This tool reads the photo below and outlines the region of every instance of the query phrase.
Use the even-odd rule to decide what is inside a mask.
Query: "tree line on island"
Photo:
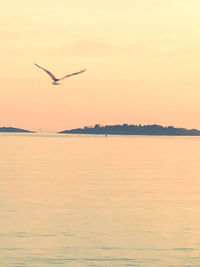
[[[99,124],[94,125],[96,126],[89,126],[91,127],[85,126],[84,128],[80,128],[62,131],[58,133],[65,134],[93,134],[114,135],[173,135],[171,136],[186,135],[196,136],[200,135],[200,131],[196,129],[192,129],[190,130],[183,128],[176,128],[172,126],[164,127],[159,125],[153,124],[155,125],[140,125],[142,124],[136,125],[132,124],[132,125],[127,124],[119,125],[110,125],[102,126]]]
[[[92,134],[113,135],[161,135],[182,136],[200,136],[200,131],[196,129],[190,129],[190,130],[183,128],[176,128],[172,126],[168,126],[166,127],[154,124],[155,125],[140,125],[142,124],[137,125],[131,124],[132,125],[127,124],[119,125],[111,125],[101,126],[100,124],[96,124],[93,126],[89,126],[91,127],[86,126],[83,128],[79,128],[57,132],[60,134]],[[34,133],[34,131],[31,131],[17,128],[9,127],[0,127],[0,132],[3,132]]]

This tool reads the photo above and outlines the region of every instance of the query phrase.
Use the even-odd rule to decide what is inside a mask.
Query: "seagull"
[[[78,72],[73,73],[66,75],[63,77],[59,79],[57,78],[49,71],[35,63],[33,64],[45,71],[52,79],[53,80],[52,84],[54,85],[58,85],[62,84],[60,82],[66,78],[70,77],[71,76],[80,74],[86,71],[86,69],[84,69]]]

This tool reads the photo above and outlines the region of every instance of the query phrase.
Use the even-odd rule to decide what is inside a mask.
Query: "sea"
[[[50,266],[89,267],[148,266],[152,267],[163,266],[200,266],[200,137],[145,136],[75,135],[35,133],[0,133],[0,267],[43,267]]]

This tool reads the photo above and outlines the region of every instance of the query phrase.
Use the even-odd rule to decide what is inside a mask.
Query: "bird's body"
[[[36,66],[42,69],[51,77],[53,81],[52,84],[55,85],[60,85],[62,80],[64,80],[64,79],[74,75],[77,75],[82,73],[86,70],[84,69],[78,72],[73,73],[66,75],[63,77],[59,79],[54,76],[51,72],[47,70],[35,63],[34,63]]]
[[[54,85],[61,85],[61,81],[58,79],[59,80],[55,80],[51,83]]]

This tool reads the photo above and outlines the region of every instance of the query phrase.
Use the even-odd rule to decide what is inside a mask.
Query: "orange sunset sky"
[[[8,0],[1,3],[0,17],[1,29],[0,37],[1,63],[0,81],[1,85],[0,96],[0,126],[11,126],[33,130],[54,131],[59,131],[76,127],[90,126],[97,123],[104,124],[160,124],[166,126],[170,125],[189,128],[200,128],[200,18],[199,14],[200,6],[199,0],[74,0]],[[65,80],[62,86],[52,86],[50,77],[46,73],[34,66],[33,61],[53,72],[57,77],[86,68],[87,72]]]

